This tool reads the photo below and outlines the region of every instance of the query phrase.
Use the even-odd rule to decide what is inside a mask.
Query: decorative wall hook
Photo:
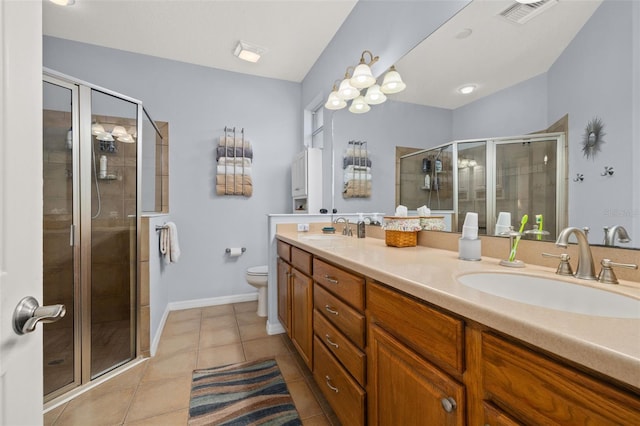
[[[604,171],[605,172],[601,173],[601,176],[612,176],[614,173],[614,168],[609,166],[604,166]]]
[[[584,175],[580,173],[577,173],[576,177],[572,180],[575,182],[582,182],[584,179]]]

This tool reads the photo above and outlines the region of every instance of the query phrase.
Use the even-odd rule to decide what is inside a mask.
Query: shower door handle
[[[36,326],[40,322],[45,323],[49,323],[57,321],[65,316],[66,312],[66,307],[62,304],[44,306],[39,306],[38,301],[33,297],[29,296],[22,299],[18,304],[13,315],[13,322],[14,330],[19,336],[34,331]]]

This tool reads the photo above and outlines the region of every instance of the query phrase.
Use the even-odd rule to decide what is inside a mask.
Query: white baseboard
[[[188,301],[170,302],[166,308],[171,311],[211,306],[252,301],[258,300],[258,292],[252,293],[219,297],[202,299],[186,300]]]
[[[258,299],[258,292],[252,293],[219,297],[202,299],[198,299],[168,303],[160,322],[157,332],[152,341],[149,355],[154,356],[157,350],[162,332],[169,314],[172,311],[188,309],[211,306],[223,305],[227,304],[254,301]],[[272,333],[268,331],[269,334],[278,334],[279,332]]]

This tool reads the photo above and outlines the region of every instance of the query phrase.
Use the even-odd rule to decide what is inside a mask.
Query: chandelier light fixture
[[[376,56],[366,49],[362,54],[358,65],[347,67],[343,80],[336,80],[324,106],[331,110],[339,110],[347,107],[347,101],[351,101],[349,111],[353,113],[366,113],[371,109],[371,105],[379,105],[387,100],[387,95],[401,92],[407,87],[393,65],[384,76],[381,84],[378,84],[371,70],[371,66],[380,59]]]

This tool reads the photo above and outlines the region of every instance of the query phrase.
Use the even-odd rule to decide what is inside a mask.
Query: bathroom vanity
[[[456,280],[459,275],[481,272],[507,272],[498,266],[498,259],[485,258],[480,262],[465,262],[457,259],[457,253],[427,247],[387,248],[382,239],[333,236],[327,238],[315,237],[283,228],[277,235],[283,285],[278,284],[281,321],[289,320],[289,336],[312,369],[315,380],[343,424],[420,424],[465,425],[570,424],[640,424],[640,319],[599,317],[552,310],[515,302],[466,287]],[[311,259],[311,270],[305,271],[304,297],[296,297],[293,284],[298,278],[286,268],[297,269],[285,255],[298,249]],[[529,265],[521,273],[554,277],[553,269]],[[622,285],[612,289],[640,299],[640,286]],[[311,353],[299,343],[301,334],[312,339]]]

